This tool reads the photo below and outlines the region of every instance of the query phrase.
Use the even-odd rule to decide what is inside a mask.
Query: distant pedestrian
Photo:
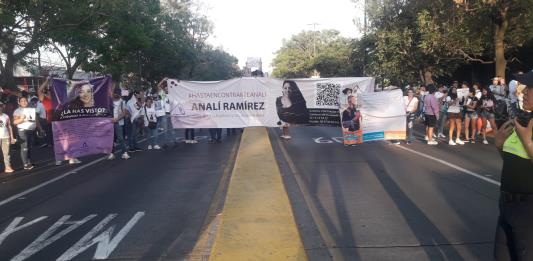
[[[495,109],[496,99],[489,88],[484,88],[482,91],[482,96],[480,104],[481,104],[482,129],[483,143],[485,144],[489,144],[486,138],[487,128],[487,122],[490,123],[491,128],[495,131],[497,130],[495,119]]]
[[[434,140],[433,134],[434,128],[439,117],[440,109],[438,101],[434,95],[435,91],[435,86],[431,85],[428,88],[428,93],[424,97],[424,107],[426,131],[427,143],[429,145],[436,145],[439,143]]]
[[[219,143],[221,142],[222,130],[221,128],[210,128],[209,130],[211,138],[210,143],[214,143],[215,142]]]
[[[475,94],[476,90],[474,88],[470,88],[469,95],[465,104],[466,108],[465,119],[465,142],[468,143],[470,142],[475,143],[476,139],[475,138],[477,123],[478,116],[477,109],[479,105],[479,101]],[[471,132],[471,137],[470,135]]]
[[[41,121],[41,128],[44,130],[46,138],[46,143],[49,147],[54,145],[52,129],[52,123],[53,109],[52,98],[50,90],[49,85],[50,78],[46,78],[45,82],[43,82],[37,91],[38,96],[39,100],[43,107],[46,115],[42,115],[42,113],[39,113],[41,118],[45,117],[46,121]]]
[[[414,92],[412,89],[408,89],[407,92],[407,96],[404,96],[404,102],[406,105],[406,121],[407,127],[406,125],[407,137],[406,142],[407,144],[411,144],[413,140],[413,134],[414,122],[416,115],[416,114],[418,107],[418,98],[414,96]]]
[[[443,138],[447,137],[443,134],[446,126],[447,120],[447,112],[448,108],[447,104],[445,100],[447,96],[447,92],[444,86],[441,83],[438,88],[434,95],[435,97],[438,101],[440,109],[437,132],[437,137],[439,138]]]
[[[126,103],[122,99],[120,89],[116,89],[113,95],[113,115],[114,133],[116,141],[122,152],[121,158],[126,160],[130,158],[129,154],[128,154],[126,145],[124,137],[124,129],[125,119],[128,114],[128,111],[126,107]],[[115,158],[114,153],[112,152],[108,157],[109,161]],[[114,151],[115,146],[113,146],[113,151]]]
[[[3,112],[4,108],[4,104],[0,102],[0,140],[1,146],[4,162],[4,173],[11,173],[15,171],[11,168],[10,154],[10,145],[15,143],[16,139],[14,138],[10,119],[8,115]]]
[[[518,81],[514,80],[511,80],[509,84],[509,94],[510,104],[509,113],[511,118],[515,118],[519,110],[518,97],[519,96],[518,89],[518,85],[519,85]],[[523,72],[518,70],[517,75],[519,75],[523,74]]]
[[[185,143],[190,144],[195,144],[199,142],[196,140],[195,139],[195,129],[191,128],[186,128],[185,131]]]
[[[131,99],[127,104],[128,113],[130,116],[131,126],[128,134],[128,138],[129,148],[128,152],[133,153],[142,151],[142,149],[138,147],[137,136],[138,132],[145,128],[144,119],[145,119],[144,114],[145,114],[144,109],[144,104],[143,97],[141,93],[136,91]]]
[[[448,116],[450,128],[449,129],[449,145],[455,145],[457,144],[464,145],[464,142],[460,138],[462,126],[461,113],[462,104],[457,94],[457,88],[452,86],[448,92],[448,94],[446,98],[446,102],[448,106]],[[456,133],[456,138],[454,142],[453,137],[454,130]]]
[[[155,107],[153,97],[147,97],[146,102],[144,106],[144,125],[147,131],[148,139],[148,145],[147,149],[150,150],[154,149],[159,151],[160,147],[158,144],[157,112]]]

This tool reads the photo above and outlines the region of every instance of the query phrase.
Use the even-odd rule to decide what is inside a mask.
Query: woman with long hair
[[[306,106],[306,102],[302,94],[297,85],[295,81],[289,80],[283,81],[282,90],[282,96],[278,97],[276,101],[277,114],[281,121],[280,124],[282,126],[283,134],[281,137],[285,139],[290,139],[289,130],[290,124],[307,124],[309,121],[309,114],[308,110]]]
[[[460,138],[461,130],[462,126],[461,113],[461,106],[460,101],[457,95],[457,88],[453,85],[449,90],[447,95],[446,100],[448,106],[448,110],[449,126],[450,126],[449,133],[449,145],[453,146],[457,144],[464,145],[464,142]],[[454,143],[453,137],[453,133],[456,129],[456,138]]]
[[[478,106],[479,101],[477,97],[475,95],[476,91],[472,86],[469,90],[469,94],[467,98],[467,100],[465,104],[466,109],[465,116],[465,142],[468,143],[470,142],[475,143],[475,139],[477,120],[478,116],[476,111]],[[470,127],[472,128],[471,137],[470,136]]]
[[[497,131],[497,126],[495,120],[495,113],[494,108],[495,110],[496,99],[492,92],[489,88],[482,88],[482,95],[480,103],[481,105],[482,130],[483,142],[484,144],[488,144],[486,137],[487,121],[489,122],[492,129]]]

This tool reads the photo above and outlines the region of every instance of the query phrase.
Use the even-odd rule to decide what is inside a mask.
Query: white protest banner
[[[406,137],[406,124],[405,105],[403,99],[403,94],[400,89],[390,91],[371,93],[363,93],[358,96],[358,101],[359,109],[361,112],[361,122],[362,138],[361,142],[380,140],[405,139]]]
[[[340,94],[343,90],[349,89],[354,93],[361,93],[373,91],[374,87],[374,78],[369,77],[345,78],[297,79],[284,81],[270,78],[238,78],[224,81],[206,82],[181,81],[173,79],[166,81],[169,91],[172,121],[174,128],[235,128],[255,126],[264,126],[273,127],[286,123],[294,125],[329,126],[340,126],[340,118],[338,113]]]

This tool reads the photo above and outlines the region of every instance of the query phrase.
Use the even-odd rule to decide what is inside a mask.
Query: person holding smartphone
[[[495,144],[504,160],[501,174],[500,199],[500,214],[497,225],[494,256],[496,260],[533,260],[533,136],[533,121],[532,117],[533,105],[533,71],[522,75],[515,75],[518,82],[527,86],[522,92],[524,96],[523,112],[518,117],[503,124],[498,130],[495,137]]]

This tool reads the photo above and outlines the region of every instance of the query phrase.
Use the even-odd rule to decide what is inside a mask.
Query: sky
[[[342,36],[354,38],[362,36],[353,20],[362,20],[363,13],[362,6],[358,6],[350,0],[269,0],[265,1],[251,0],[200,0],[203,4],[204,11],[214,25],[214,32],[208,41],[216,47],[221,47],[227,52],[237,57],[241,67],[245,65],[247,57],[262,57],[263,71],[269,72],[273,69],[269,65],[274,57],[274,53],[281,48],[284,39],[289,39],[293,35],[297,34],[304,30],[313,30],[313,23],[317,23],[316,30],[333,29],[340,31]]]

